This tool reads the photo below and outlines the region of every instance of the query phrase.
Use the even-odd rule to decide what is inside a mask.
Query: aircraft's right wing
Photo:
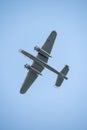
[[[35,72],[34,74],[30,69],[29,72],[28,72],[23,84],[20,90],[20,94],[21,92],[22,94],[26,92],[35,80],[38,76]]]
[[[30,87],[36,79],[38,76],[38,74],[33,72],[32,70],[28,70],[30,71],[28,72],[23,84],[20,90],[20,94],[21,92],[22,94],[26,92]],[[45,68],[34,61],[32,65],[32,67],[39,71],[40,72]]]

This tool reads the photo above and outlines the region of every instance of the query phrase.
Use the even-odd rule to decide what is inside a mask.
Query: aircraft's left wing
[[[43,45],[41,49],[42,49],[48,53],[50,56],[51,51],[53,47],[54,43],[55,40],[57,35],[56,31],[52,31]],[[48,58],[44,57],[38,53],[37,58],[38,58],[43,61],[46,62],[48,61]]]
[[[55,40],[57,35],[56,31],[52,31],[48,38],[47,39],[42,47],[42,49],[46,51],[46,52],[50,54]]]

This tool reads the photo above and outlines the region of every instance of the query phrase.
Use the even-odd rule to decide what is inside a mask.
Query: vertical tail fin
[[[57,79],[55,85],[57,86],[61,86],[62,83],[64,79],[69,79],[67,78],[66,76],[69,70],[69,66],[68,65],[64,65],[66,66],[60,71],[60,75],[57,76]],[[65,78],[65,77],[66,77],[66,78]]]

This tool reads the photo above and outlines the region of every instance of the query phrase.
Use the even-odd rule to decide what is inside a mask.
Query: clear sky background
[[[43,0],[45,1],[37,0],[0,0],[0,130],[78,130],[87,130],[87,53],[86,55],[87,49],[87,0]],[[53,58],[49,60],[48,64],[60,71],[66,63],[70,66],[70,70],[68,75],[69,79],[68,81],[64,81],[61,87],[57,88],[54,86],[57,76],[53,73],[46,69],[42,72],[43,76],[38,78],[27,92],[23,95],[19,93],[19,91],[28,71],[22,66],[27,63],[31,64],[32,62],[31,60],[25,57],[19,53],[19,49],[23,49],[27,51],[36,56],[37,54],[33,49],[35,45],[39,45],[41,47],[52,30],[55,30],[58,34],[51,54]]]

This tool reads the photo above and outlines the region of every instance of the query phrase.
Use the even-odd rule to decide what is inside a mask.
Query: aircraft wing
[[[32,72],[32,70],[28,70],[30,71],[28,72],[23,84],[20,90],[20,94],[21,92],[22,94],[26,92],[32,84],[36,79],[38,76],[36,73]],[[51,33],[42,47],[42,49],[46,51],[46,52],[50,54],[55,40],[57,33],[54,31],[51,32]],[[45,68],[36,62],[34,60],[32,66],[33,67],[40,72]],[[48,61],[48,58],[44,57],[38,53],[37,58],[38,58],[43,61],[46,62]]]
[[[20,94],[21,92],[22,94],[26,92],[35,80],[38,76],[38,75],[34,73],[30,70],[27,74],[27,75],[22,86],[20,90]]]
[[[21,92],[22,94],[26,92],[36,79],[38,76],[39,75],[35,73],[31,70],[28,71],[30,72],[28,72],[23,84],[20,90],[20,94]],[[33,62],[32,67],[33,67],[39,71],[40,73],[44,68],[42,66],[35,62]]]
[[[57,35],[56,31],[52,31],[48,38],[47,39],[42,47],[42,49],[49,53],[50,54],[55,40]]]
[[[55,40],[57,35],[56,31],[52,31],[50,34],[42,47],[42,49],[48,53],[49,54],[50,54],[53,47],[54,43]],[[37,58],[38,58],[43,61],[46,62],[48,61],[48,58],[44,57],[39,54],[38,53]]]

